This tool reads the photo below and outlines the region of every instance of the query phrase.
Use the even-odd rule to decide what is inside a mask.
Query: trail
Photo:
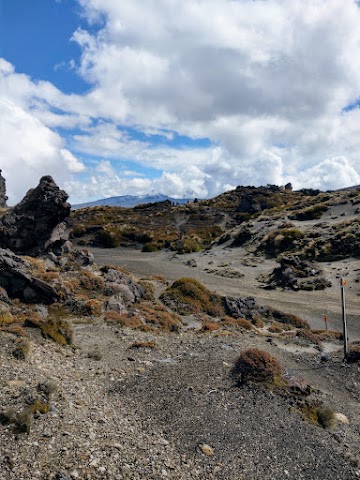
[[[162,275],[170,282],[182,277],[191,277],[197,279],[209,288],[223,295],[238,297],[253,296],[261,305],[270,305],[281,310],[298,315],[307,320],[313,328],[324,329],[324,323],[323,318],[325,314],[329,318],[328,325],[330,329],[342,331],[342,326],[339,281],[336,277],[339,270],[347,272],[355,270],[360,261],[337,262],[323,267],[327,277],[333,282],[333,287],[322,291],[315,291],[311,292],[303,291],[298,292],[277,290],[265,290],[260,288],[256,278],[258,274],[268,270],[276,264],[272,261],[266,260],[257,268],[243,266],[239,267],[244,274],[244,278],[227,278],[207,273],[201,268],[205,265],[221,260],[225,260],[232,264],[240,261],[238,252],[225,255],[218,251],[211,251],[207,254],[195,254],[178,257],[171,252],[142,253],[138,250],[121,248],[113,249],[106,249],[94,248],[92,250],[99,265],[111,264],[123,267],[138,277],[146,277],[154,275]],[[346,301],[349,337],[351,341],[360,340],[360,299],[357,285],[350,274],[348,282],[349,286],[346,292]],[[190,258],[196,259],[199,267],[195,268],[183,264]]]

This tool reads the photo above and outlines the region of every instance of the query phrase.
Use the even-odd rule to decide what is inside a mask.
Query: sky
[[[211,197],[240,185],[292,184],[294,188],[319,188],[325,190],[360,184],[360,5],[354,0],[9,0],[0,0],[0,166],[6,179],[10,206],[19,201],[29,188],[36,186],[41,176],[50,174],[69,195],[71,204],[113,196],[160,193],[174,197]]]

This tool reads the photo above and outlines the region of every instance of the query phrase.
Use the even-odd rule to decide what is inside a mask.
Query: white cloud
[[[101,27],[76,30],[72,37],[83,51],[77,72],[92,86],[84,95],[65,95],[47,81],[35,82],[25,74],[18,74],[10,63],[0,59],[0,90],[4,98],[18,109],[6,122],[9,133],[9,146],[2,147],[4,158],[16,158],[17,164],[45,174],[48,166],[63,165],[59,172],[66,181],[71,194],[79,200],[128,193],[142,194],[152,190],[181,196],[190,191],[197,196],[215,195],[232,185],[292,182],[299,187],[337,188],[358,180],[360,172],[360,109],[345,113],[341,110],[360,96],[360,9],[355,1],[349,0],[274,0],[260,1],[240,0],[78,0],[90,25],[101,19]],[[205,148],[179,147],[176,143],[177,135],[211,139],[211,145]],[[159,171],[154,180],[136,172],[142,167]],[[94,164],[87,173],[78,157],[91,158]],[[164,135],[164,143],[152,145],[152,135]],[[17,147],[13,139],[16,129],[24,133]],[[63,139],[54,131],[58,128],[69,130]],[[140,138],[126,132],[128,128],[143,133]],[[30,137],[37,138],[39,149],[30,141]],[[135,161],[134,169],[128,164]]]
[[[0,115],[2,120],[0,124],[0,137],[2,141],[0,152],[0,164],[7,182],[8,195],[10,204],[15,203],[23,197],[27,190],[37,185],[40,177],[46,174],[53,175],[56,181],[62,184],[68,178],[70,173],[80,171],[85,167],[67,149],[63,148],[63,143],[61,138],[28,112],[11,102],[0,98]]]

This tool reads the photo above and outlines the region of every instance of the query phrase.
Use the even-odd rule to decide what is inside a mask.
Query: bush
[[[329,209],[328,205],[324,204],[317,204],[317,205],[309,207],[299,211],[294,214],[288,217],[292,220],[306,221],[307,220],[315,220],[320,219],[323,214]]]
[[[154,242],[149,242],[145,244],[142,249],[142,252],[153,252],[158,251],[161,249],[160,245]]]
[[[31,345],[30,341],[26,338],[21,338],[23,339],[18,340],[12,353],[13,353],[14,357],[20,360],[24,360],[30,355],[31,351]]]
[[[34,327],[39,328],[45,336],[50,338],[56,342],[62,345],[71,345],[73,341],[73,332],[72,325],[68,322],[64,320],[52,318],[45,322],[34,318],[32,319],[27,319],[27,325]]]
[[[267,352],[255,348],[251,348],[241,353],[237,359],[231,372],[232,374],[237,380],[239,384],[245,384],[253,382],[263,382],[269,384],[273,384],[277,378],[281,376],[283,372],[283,368],[278,360]]]
[[[310,404],[306,404],[302,406],[301,411],[306,420],[310,421],[310,423],[323,427],[325,429],[329,429],[333,428],[336,424],[336,417],[335,412],[331,409],[322,405]]]
[[[360,345],[358,344],[352,344],[354,345],[350,345],[349,351],[347,357],[347,361],[350,363],[360,362]]]
[[[296,328],[309,330],[310,326],[307,321],[293,314],[287,313],[274,309],[270,311],[272,315],[278,322],[291,325]]]
[[[248,320],[244,318],[237,318],[237,319],[227,316],[221,319],[221,321],[223,326],[234,327],[249,331],[254,329],[253,328],[253,324]]]
[[[198,281],[192,278],[183,278],[174,282],[172,286],[166,289],[166,291],[160,297],[164,303],[181,314],[201,313],[205,313],[213,317],[224,315],[224,308],[221,296],[213,293]]]

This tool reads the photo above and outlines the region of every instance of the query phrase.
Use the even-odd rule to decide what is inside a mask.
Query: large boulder
[[[35,256],[40,254],[48,250],[53,246],[58,246],[65,242],[68,238],[64,227],[60,225],[70,214],[70,205],[67,201],[68,197],[67,193],[59,188],[55,183],[51,176],[44,176],[37,187],[28,191],[23,200],[13,208],[8,211],[0,220],[0,247],[4,248],[8,248],[18,254],[30,255]]]
[[[7,205],[7,201],[8,197],[6,195],[6,184],[5,179],[2,175],[2,171],[0,168],[0,208],[5,208]]]
[[[0,286],[6,290],[8,296],[12,298],[19,298],[28,303],[36,303],[49,304],[58,301],[59,297],[53,287],[45,282],[33,276],[29,273],[30,265],[23,259],[17,256],[9,250],[0,248]]]

